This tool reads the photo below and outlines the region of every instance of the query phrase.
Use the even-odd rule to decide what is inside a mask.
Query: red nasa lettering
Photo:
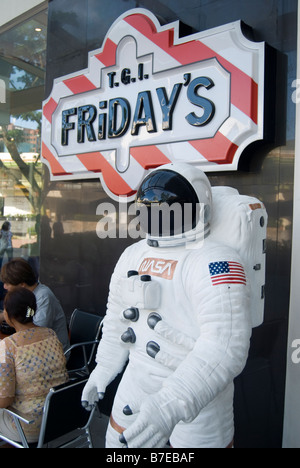
[[[145,258],[142,262],[139,268],[139,274],[145,274],[157,276],[168,280],[172,280],[175,272],[178,261],[153,258]]]

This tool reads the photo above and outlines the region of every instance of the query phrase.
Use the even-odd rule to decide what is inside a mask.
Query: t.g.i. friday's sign
[[[74,179],[95,178],[98,173],[104,188],[112,198],[126,197],[132,199],[141,181],[149,170],[170,162],[187,162],[208,171],[236,170],[241,153],[250,143],[263,138],[265,44],[251,42],[242,35],[240,22],[236,22],[201,33],[179,39],[177,22],[162,27],[153,14],[143,9],[134,9],[121,16],[110,28],[101,49],[89,53],[88,69],[55,80],[52,92],[43,105],[42,157],[50,169],[53,179]]]

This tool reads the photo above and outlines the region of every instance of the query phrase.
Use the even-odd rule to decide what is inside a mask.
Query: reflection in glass
[[[44,180],[44,171],[40,158],[41,111],[45,79],[46,57],[47,9],[6,31],[0,34],[0,225],[7,221],[11,223],[12,240],[15,257],[20,256],[26,257],[39,255],[39,222],[42,209],[42,192],[48,182]],[[9,257],[5,256],[2,261],[7,261]]]

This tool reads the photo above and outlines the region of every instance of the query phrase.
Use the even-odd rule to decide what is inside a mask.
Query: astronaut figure
[[[170,164],[153,171],[144,180],[137,194],[137,202],[141,215],[141,227],[147,231],[147,238],[127,248],[120,258],[111,279],[107,313],[104,321],[103,336],[98,348],[97,365],[83,391],[82,404],[87,408],[104,395],[107,386],[128,364],[116,394],[106,437],[106,447],[153,448],[165,447],[168,442],[173,448],[224,448],[232,446],[234,434],[233,411],[233,379],[242,372],[247,359],[252,328],[249,307],[250,299],[248,277],[239,254],[234,249],[214,240],[210,232],[210,222],[212,214],[212,191],[209,181],[203,172],[186,164]],[[164,223],[166,217],[161,215],[159,223],[154,214],[162,203],[170,207],[181,207],[182,216],[170,216],[171,223]]]

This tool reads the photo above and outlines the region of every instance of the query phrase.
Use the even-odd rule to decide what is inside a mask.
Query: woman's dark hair
[[[2,224],[2,228],[0,228],[4,231],[9,231],[10,227],[11,227],[11,223],[7,221],[6,221]]]
[[[35,274],[32,268],[26,260],[16,258],[7,263],[2,267],[1,272],[0,278],[2,282],[10,285],[17,286],[23,283],[29,286],[33,286],[37,283],[37,279]]]
[[[36,299],[34,293],[27,289],[22,287],[18,287],[12,291],[7,293],[4,300],[4,307],[10,320],[16,321],[22,324],[27,324],[33,322],[33,317],[35,313],[37,308]]]

